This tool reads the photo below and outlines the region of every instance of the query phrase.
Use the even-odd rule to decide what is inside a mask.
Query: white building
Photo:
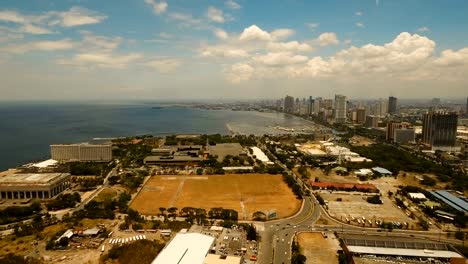
[[[215,238],[214,237],[197,233],[178,233],[166,246],[153,261],[152,264],[203,264],[205,259],[205,258],[215,242]]]
[[[256,158],[257,159],[264,163],[266,163],[268,164],[272,162],[269,159],[261,149],[257,147],[251,147],[253,154]]]
[[[334,115],[335,122],[339,123],[343,123],[346,122],[346,115],[347,111],[346,106],[346,96],[340,95],[335,95],[335,117]]]

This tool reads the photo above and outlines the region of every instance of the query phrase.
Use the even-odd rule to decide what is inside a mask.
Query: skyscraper
[[[294,97],[290,96],[287,95],[284,100],[284,112],[287,113],[293,113],[294,111]]]
[[[358,108],[356,111],[356,123],[359,124],[364,124],[366,120],[366,109],[362,108]]]
[[[391,115],[393,115],[397,113],[397,98],[392,96],[390,96],[388,100],[388,113]]]
[[[335,95],[335,122],[338,123],[345,123],[346,121],[346,114],[347,110],[346,107],[346,96],[340,95]]]
[[[455,147],[456,141],[457,119],[457,114],[452,112],[451,113],[445,112],[431,112],[424,115],[423,120],[423,142],[430,145],[432,149],[449,150],[453,147]]]

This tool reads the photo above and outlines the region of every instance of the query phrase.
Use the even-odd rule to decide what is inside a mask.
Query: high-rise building
[[[393,142],[395,143],[402,144],[413,143],[415,140],[415,130],[412,128],[398,128],[394,130],[393,137]]]
[[[392,96],[390,96],[388,102],[388,113],[391,115],[393,115],[397,113],[397,98]]]
[[[356,111],[356,123],[359,124],[364,124],[366,120],[366,109],[362,108],[358,108]]]
[[[326,109],[326,110],[334,108],[333,107],[333,100],[331,99],[325,99],[322,101],[321,108],[322,109]]]
[[[449,150],[456,145],[456,141],[457,121],[458,117],[456,113],[450,112],[431,112],[425,114],[423,118],[423,142],[429,145],[434,149],[445,150]]]
[[[312,96],[309,96],[308,102],[307,107],[308,105],[307,112],[310,117],[313,113],[314,99],[313,100]]]
[[[108,161],[112,160],[112,145],[102,145],[80,144],[71,144],[69,145],[50,145],[52,159],[59,161]]]
[[[394,131],[403,127],[402,123],[398,122],[389,122],[388,121],[387,126],[386,140],[392,142],[394,141]]]
[[[290,96],[287,95],[284,100],[284,112],[289,113],[293,113],[294,111],[294,97]]]
[[[366,116],[365,126],[369,128],[373,128],[378,127],[379,117],[374,115],[370,115]]]
[[[346,96],[340,95],[335,95],[335,114],[334,118],[336,123],[345,123],[346,121],[347,108],[345,107],[347,106],[346,101]]]

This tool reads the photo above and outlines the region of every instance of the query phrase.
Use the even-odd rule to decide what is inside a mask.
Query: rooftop
[[[260,148],[256,147],[251,147],[252,151],[253,151],[253,155],[255,155],[257,159],[263,162],[267,162],[271,161],[269,159]]]
[[[233,256],[226,256],[222,258],[221,257],[220,255],[210,254],[208,254],[203,262],[203,264],[237,264],[241,263],[241,257]]]
[[[8,174],[0,178],[0,185],[19,185],[42,184],[48,184],[56,181],[62,178],[71,175],[67,173],[20,173],[16,174],[12,173],[13,174]]]
[[[461,212],[468,212],[468,203],[452,194],[447,191],[442,190],[438,190],[436,191],[432,191],[431,194],[435,196],[437,198],[441,200],[451,207]]]
[[[182,264],[203,264],[205,258],[213,243],[216,238],[209,236],[197,233],[178,233],[167,245],[159,254],[153,261],[152,264],[169,264],[173,263]]]
[[[372,168],[372,170],[377,172],[381,174],[388,175],[392,175],[392,172],[384,168],[380,167],[376,167]]]
[[[439,250],[415,249],[390,248],[375,247],[356,246],[346,246],[350,252],[362,254],[381,255],[403,256],[414,257],[439,258],[464,258],[456,252],[451,251]]]

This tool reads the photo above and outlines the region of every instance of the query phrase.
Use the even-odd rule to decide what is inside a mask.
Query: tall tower
[[[424,115],[423,120],[423,142],[427,144],[431,145],[432,149],[443,149],[447,148],[454,147],[456,143],[456,134],[458,117],[456,113],[440,112],[431,112]]]
[[[340,123],[345,123],[346,121],[346,111],[347,113],[346,104],[346,96],[340,95],[335,95],[335,122]]]
[[[293,113],[294,111],[294,97],[290,96],[287,95],[284,100],[284,112],[289,113]]]
[[[388,100],[388,113],[391,115],[395,115],[397,112],[397,98],[392,96],[390,96]]]

